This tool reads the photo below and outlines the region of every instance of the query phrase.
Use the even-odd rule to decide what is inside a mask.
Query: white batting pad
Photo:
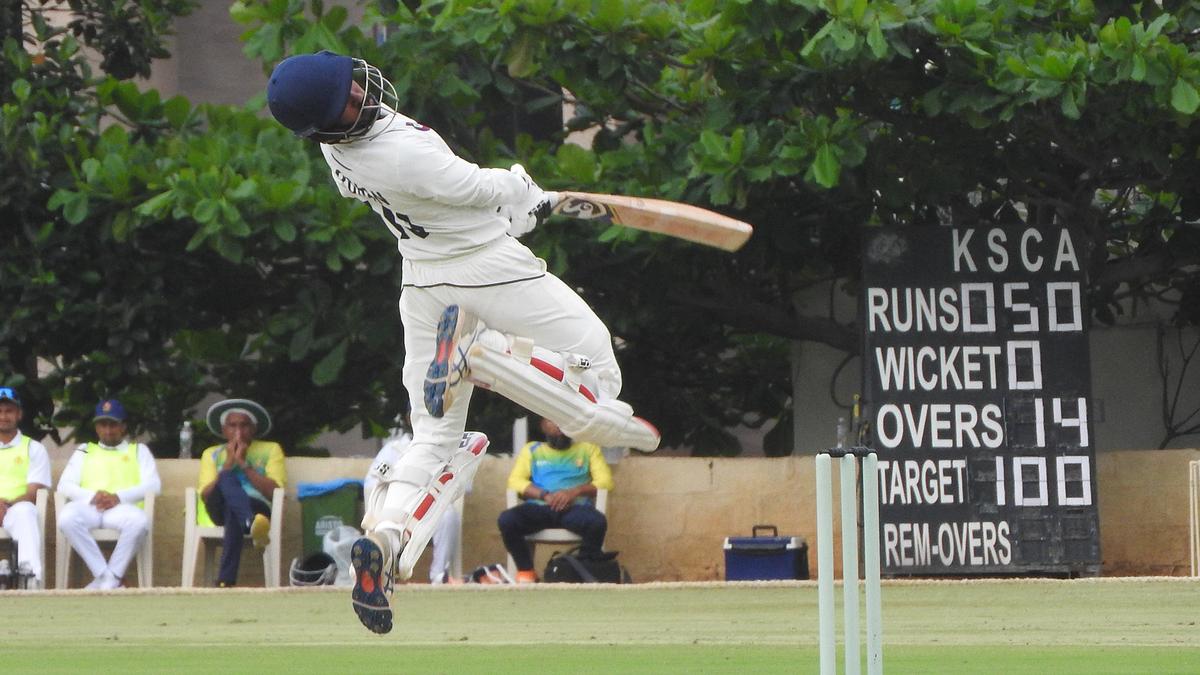
[[[476,432],[465,432],[452,458],[434,475],[413,467],[401,467],[390,472],[385,482],[379,482],[366,498],[366,511],[362,524],[367,531],[392,530],[401,534],[405,543],[396,562],[396,577],[401,580],[410,579],[413,568],[433,535],[442,515],[465,491],[472,481],[489,443],[486,435]]]
[[[632,408],[619,400],[598,398],[596,378],[587,373],[586,364],[578,361],[581,357],[550,352],[532,346],[526,339],[513,339],[511,353],[503,341],[493,339],[494,331],[489,331],[471,347],[468,355],[469,379],[477,385],[493,390],[529,410],[554,422],[571,438],[604,446],[630,447],[645,451],[657,450],[660,440],[659,432],[648,422],[632,415]]]
[[[443,513],[465,492],[466,486],[470,485],[489,444],[487,437],[482,433],[468,432],[463,434],[459,447],[441,473],[431,481],[421,495],[405,526],[407,541],[397,561],[397,578],[405,580],[411,577],[413,569],[434,533]]]

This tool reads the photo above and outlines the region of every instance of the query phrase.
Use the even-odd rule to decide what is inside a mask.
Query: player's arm
[[[202,453],[198,478],[197,487],[200,493],[202,499],[207,499],[216,485],[216,480],[218,474],[216,464],[216,454],[222,446],[215,446],[207,449]]]
[[[526,445],[518,453],[507,482],[507,489],[514,491],[523,498],[530,499],[538,499],[541,489],[531,482],[531,472],[532,466],[530,446]]]
[[[567,509],[580,497],[585,497],[594,500],[597,493],[597,489],[593,483],[589,482],[569,488],[565,488],[548,494],[544,498],[547,504],[556,511],[561,511]]]
[[[282,449],[278,444],[272,444],[267,462],[262,472],[258,471],[252,463],[246,462],[242,468],[244,473],[254,488],[268,499],[277,487],[282,487],[286,477],[284,470],[283,454]]]
[[[482,168],[451,153],[436,143],[436,137],[426,132],[411,134],[407,145],[399,155],[403,158],[399,163],[397,180],[402,189],[419,197],[455,207],[499,208],[503,206],[520,204],[530,199],[532,194],[542,192],[527,176],[501,169]]]
[[[29,467],[27,471],[27,488],[24,494],[10,501],[12,503],[23,501],[36,502],[37,491],[41,489],[48,489],[52,482],[49,456],[44,447],[36,441],[31,440],[29,447]]]
[[[71,501],[82,501],[89,504],[96,493],[92,490],[83,489],[80,484],[83,463],[85,458],[85,444],[80,444],[72,454],[60,477],[56,490],[61,493]]]
[[[248,463],[244,469],[244,473],[249,481],[254,487],[258,491],[269,499],[273,492],[279,485],[273,480],[262,473],[259,473],[254,466]]]
[[[602,450],[598,445],[590,444],[589,455],[588,459],[591,482],[595,489],[604,489],[610,491],[614,489],[614,483],[611,470],[604,457]]]

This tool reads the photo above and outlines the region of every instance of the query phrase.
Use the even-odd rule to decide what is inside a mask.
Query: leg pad
[[[586,362],[573,366],[570,355],[558,358],[558,364],[539,358],[533,349],[522,349],[517,352],[532,354],[529,362],[517,357],[494,338],[500,334],[489,331],[472,346],[468,354],[471,380],[476,384],[494,391],[535,413],[553,421],[568,435],[575,439],[604,446],[630,447],[646,451],[657,450],[661,434],[648,422],[634,416],[629,405],[614,399],[601,400],[578,372],[586,369]]]

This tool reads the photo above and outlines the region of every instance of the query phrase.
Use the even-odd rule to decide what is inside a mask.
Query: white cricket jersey
[[[458,157],[435,131],[399,113],[383,113],[366,138],[348,143],[320,145],[340,194],[369,203],[396,237],[399,250],[405,260],[405,281],[407,286],[413,269],[408,263],[439,263],[475,253],[508,238],[509,221],[496,212],[501,205],[522,203],[529,193],[526,181],[508,170],[482,168]],[[528,277],[533,267],[523,270],[496,271],[502,277],[484,280],[491,283]],[[523,246],[516,244],[530,258],[537,260]],[[441,283],[458,281],[442,279]]]

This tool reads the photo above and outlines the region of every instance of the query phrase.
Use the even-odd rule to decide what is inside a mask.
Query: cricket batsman
[[[442,515],[469,482],[489,444],[484,434],[464,431],[473,385],[484,386],[555,422],[569,437],[606,446],[626,446],[648,451],[658,448],[660,433],[618,398],[622,380],[608,329],[585,302],[516,239],[532,230],[553,206],[554,196],[541,190],[518,164],[507,170],[482,168],[455,155],[436,131],[400,113],[394,86],[376,68],[362,60],[329,52],[288,57],[275,68],[267,87],[268,105],[275,119],[298,136],[318,143],[341,195],[368,203],[396,238],[403,261],[399,309],[404,332],[403,382],[413,405],[411,449],[393,466],[382,462],[371,468],[379,483],[365,497],[364,536],[351,548],[355,579],[351,603],[362,624],[376,633],[389,633],[394,619],[389,599],[394,579],[407,580]]]

